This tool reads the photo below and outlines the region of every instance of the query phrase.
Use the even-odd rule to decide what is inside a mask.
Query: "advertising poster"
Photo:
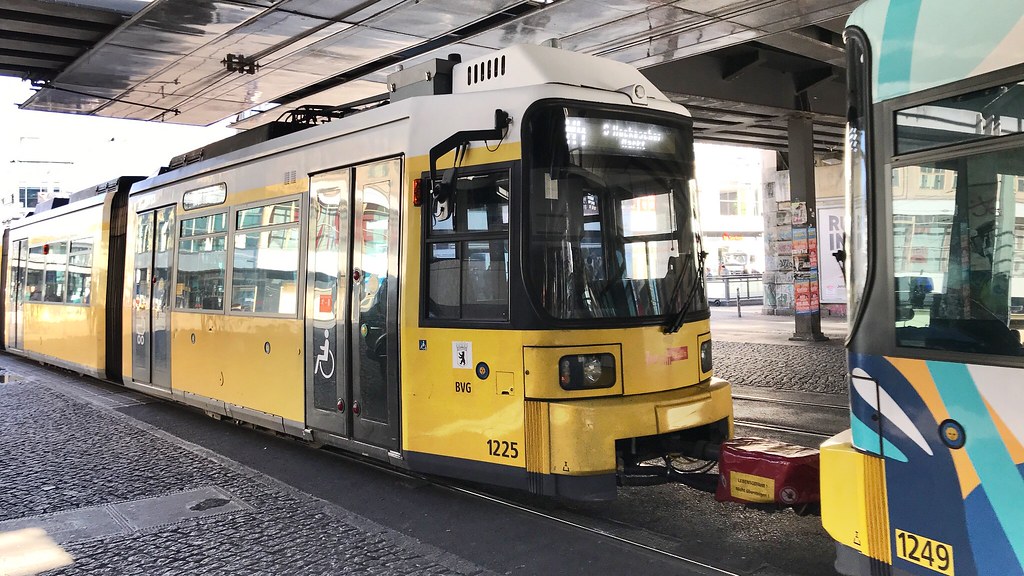
[[[818,312],[819,306],[819,302],[817,282],[817,274],[813,272],[797,273],[794,278],[794,306],[796,314],[809,314]]]
[[[807,212],[806,203],[802,202],[792,203],[792,213],[791,224],[794,226],[803,226],[807,224]]]
[[[807,228],[793,228],[792,245],[792,254],[803,254],[807,253]]]
[[[781,241],[775,243],[775,250],[778,255],[784,255],[788,256],[792,254],[792,241]]]
[[[839,304],[846,303],[846,286],[842,271],[834,255],[838,251],[843,248],[844,240],[844,225],[845,211],[842,206],[821,208],[817,210],[817,221],[821,232],[816,241],[815,267],[819,270],[820,279],[819,281],[821,302],[828,304]]]

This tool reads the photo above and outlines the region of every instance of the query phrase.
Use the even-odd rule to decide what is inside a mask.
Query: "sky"
[[[220,123],[211,127],[196,127],[173,124],[56,113],[20,110],[17,106],[32,95],[31,85],[16,78],[0,77],[0,196],[9,194],[24,183],[39,184],[38,180],[60,181],[62,191],[73,192],[124,175],[152,176],[174,156],[232,135],[235,131]],[[43,160],[54,164],[39,164]]]

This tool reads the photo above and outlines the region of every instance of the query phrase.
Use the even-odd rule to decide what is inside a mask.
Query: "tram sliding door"
[[[136,382],[150,384],[165,389],[170,389],[170,319],[169,315],[171,275],[174,251],[175,225],[174,206],[140,213],[136,245],[133,303],[133,366],[132,379]]]
[[[397,333],[397,285],[393,280],[397,271],[398,224],[397,210],[400,190],[401,160],[392,159],[315,175],[311,179],[311,200],[309,272],[310,297],[307,301],[307,421],[310,426],[333,434],[389,449],[399,447],[397,339],[389,336]]]
[[[8,317],[10,318],[7,328],[8,332],[7,339],[7,347],[19,350],[23,349],[23,327],[22,310],[24,298],[24,293],[26,266],[28,251],[25,240],[19,240],[11,243],[11,252],[10,257],[12,258],[9,288]]]

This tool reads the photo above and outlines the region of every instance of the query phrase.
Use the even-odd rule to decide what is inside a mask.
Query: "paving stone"
[[[146,499],[214,487],[246,504],[216,516],[184,517],[154,526],[138,520],[124,525],[112,535],[109,531],[63,543],[66,551],[76,559],[73,565],[47,573],[51,575],[218,574],[369,574],[386,576],[404,574],[483,574],[484,569],[293,489],[238,464],[203,456],[203,450],[149,431],[143,424],[108,408],[122,404],[104,399],[79,379],[4,356],[4,366],[25,380],[0,386],[0,487],[0,521],[17,520],[19,525],[38,515],[52,515],[82,508],[104,506],[108,509],[140,510]],[[91,394],[97,403],[84,401]]]
[[[714,374],[734,384],[770,388],[779,390],[839,394],[845,394],[849,391],[846,379],[846,350],[840,346],[828,345],[807,345],[799,346],[780,344],[750,343],[713,340]]]

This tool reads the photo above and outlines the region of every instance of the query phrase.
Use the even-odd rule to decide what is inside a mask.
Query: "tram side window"
[[[45,259],[43,247],[39,246],[30,247],[29,251],[25,285],[25,300],[39,302],[43,301],[43,271]]]
[[[236,215],[236,228],[238,232],[234,235],[232,281],[230,310],[243,313],[295,315],[297,308],[298,297],[299,233],[299,200],[239,210]]]
[[[452,217],[440,222],[426,211],[430,222],[427,235],[427,293],[426,314],[428,318],[494,321],[507,321],[509,312],[509,201],[510,181],[507,169],[488,173],[462,176],[456,180],[455,202]]]
[[[1016,181],[1024,175],[1024,147],[970,155],[962,155],[895,168],[901,184],[892,190],[896,338],[899,346],[974,353],[1024,356],[1024,253],[1024,192],[1017,190]]]
[[[92,249],[92,239],[79,239],[71,242],[68,258],[67,289],[67,302],[73,304],[89,304],[91,293]]]
[[[176,281],[176,308],[184,310],[223,310],[225,283],[225,271],[227,255],[227,216],[225,212],[181,220]]]
[[[67,268],[68,242],[56,242],[48,244],[49,249],[45,257],[44,280],[44,288],[43,301],[48,302],[60,303],[65,301],[65,279]]]

